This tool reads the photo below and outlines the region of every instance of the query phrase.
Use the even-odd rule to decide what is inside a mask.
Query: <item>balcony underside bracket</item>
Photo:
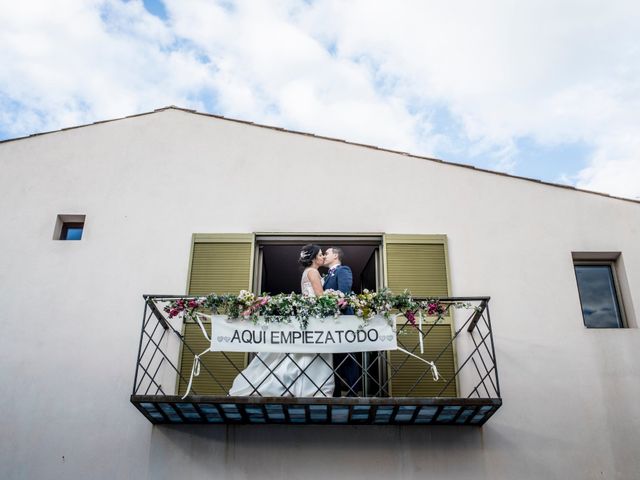
[[[501,398],[414,398],[410,397],[392,398],[351,398],[347,397],[331,398],[254,397],[205,396],[188,396],[184,401],[178,396],[154,395],[131,395],[131,401],[149,421],[155,424],[283,424],[306,425],[320,424],[341,425],[355,424],[388,425],[464,425],[481,426],[502,404]]]

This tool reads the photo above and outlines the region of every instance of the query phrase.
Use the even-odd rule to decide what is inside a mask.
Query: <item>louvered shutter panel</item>
[[[446,269],[445,244],[433,244],[390,243],[391,241],[386,241],[387,272],[388,287],[396,294],[402,293],[406,289],[410,290],[414,297],[421,297],[448,296],[447,274]]]
[[[253,245],[252,241],[227,243],[217,242],[195,242],[193,246],[189,288],[189,295],[206,295],[213,292],[220,294],[237,294],[242,290],[250,290],[251,268]]]
[[[218,294],[237,294],[242,290],[250,290],[252,279],[254,240],[253,234],[204,234],[194,235],[188,291],[188,295],[204,295],[214,292]],[[202,366],[199,376],[194,378],[192,390],[201,395],[226,395],[234,379],[246,365],[246,354],[237,352],[209,352],[201,357]],[[199,354],[207,348],[208,344],[197,323],[185,323],[183,332],[185,343],[189,345],[194,352]],[[178,389],[180,396],[185,393],[195,354],[184,346],[181,357],[181,373],[185,380],[179,379]],[[208,324],[204,327],[209,328]]]
[[[454,352],[451,344],[452,330],[449,318],[437,325],[430,323],[423,324],[423,331],[429,331],[424,341],[424,354],[421,355],[418,347],[419,333],[413,326],[406,324],[406,320],[402,316],[398,320],[398,342],[404,349],[430,361],[436,360],[436,364],[441,375],[445,380],[433,381],[427,365],[398,351],[391,351],[388,355],[389,364],[388,373],[390,380],[390,395],[396,397],[431,397],[435,395],[457,397],[457,387],[455,381],[451,382],[444,392],[440,393],[445,384],[454,376],[455,370]],[[414,297],[449,297],[447,262],[446,238],[442,236],[398,235],[385,235],[384,243],[385,251],[386,283],[389,289],[396,294],[408,289]]]

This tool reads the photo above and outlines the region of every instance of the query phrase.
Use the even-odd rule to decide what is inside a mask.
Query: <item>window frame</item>
[[[83,239],[85,235],[86,219],[86,214],[57,214],[52,240],[61,241],[79,241]],[[69,240],[65,238],[69,228],[78,228],[80,225],[82,228],[81,238],[77,240]]]
[[[619,254],[615,258],[607,259],[592,258],[594,259],[574,257],[573,262],[573,268],[580,306],[580,310],[583,321],[584,328],[597,330],[602,329],[606,330],[611,329],[621,329],[630,328],[625,309],[625,304],[621,292],[621,287],[618,275],[617,261]],[[576,270],[576,266],[607,266],[610,268],[615,294],[615,298],[620,316],[620,325],[616,327],[596,327],[588,326],[584,317],[583,302]]]

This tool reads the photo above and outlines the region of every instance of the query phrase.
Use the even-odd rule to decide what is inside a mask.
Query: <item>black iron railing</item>
[[[242,355],[220,352],[203,355],[199,374],[186,397],[182,399],[190,382],[194,357],[201,354],[206,343],[198,325],[184,321],[181,315],[170,319],[163,312],[164,305],[171,300],[189,297],[164,295],[144,295],[145,306],[131,402],[153,423],[286,423],[459,424],[482,425],[502,404],[489,307],[489,297],[440,298],[441,304],[466,303],[472,308],[451,310],[451,314],[440,320],[428,319],[420,327],[398,320],[398,346],[407,351],[367,352],[334,357],[334,363],[319,355],[305,365],[298,365],[295,358],[282,353],[280,362],[288,362],[299,370],[289,385],[277,379],[279,363],[264,362],[259,355]],[[235,377],[242,376],[247,363],[252,360],[259,362],[269,377],[282,383],[282,394],[263,396],[264,378],[249,384],[251,394],[230,397],[229,390]],[[341,388],[342,397],[330,397],[323,385],[329,380],[307,375],[306,368],[314,362],[321,362],[335,384]],[[296,399],[293,395],[295,384],[302,378],[314,387],[314,391]],[[345,378],[342,367],[346,361],[357,367],[357,382]],[[440,377],[435,381],[433,370],[423,360],[435,363]]]

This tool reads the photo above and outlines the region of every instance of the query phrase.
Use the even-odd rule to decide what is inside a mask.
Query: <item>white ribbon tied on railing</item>
[[[420,353],[424,355],[424,349],[423,334],[422,330],[423,320],[422,312],[420,310],[418,313],[418,325],[419,339]]]
[[[438,370],[434,362],[428,361],[404,349],[400,347],[396,348],[402,352],[416,359],[421,361],[426,364],[430,366],[431,371],[432,375],[434,381],[438,381],[440,377]]]

